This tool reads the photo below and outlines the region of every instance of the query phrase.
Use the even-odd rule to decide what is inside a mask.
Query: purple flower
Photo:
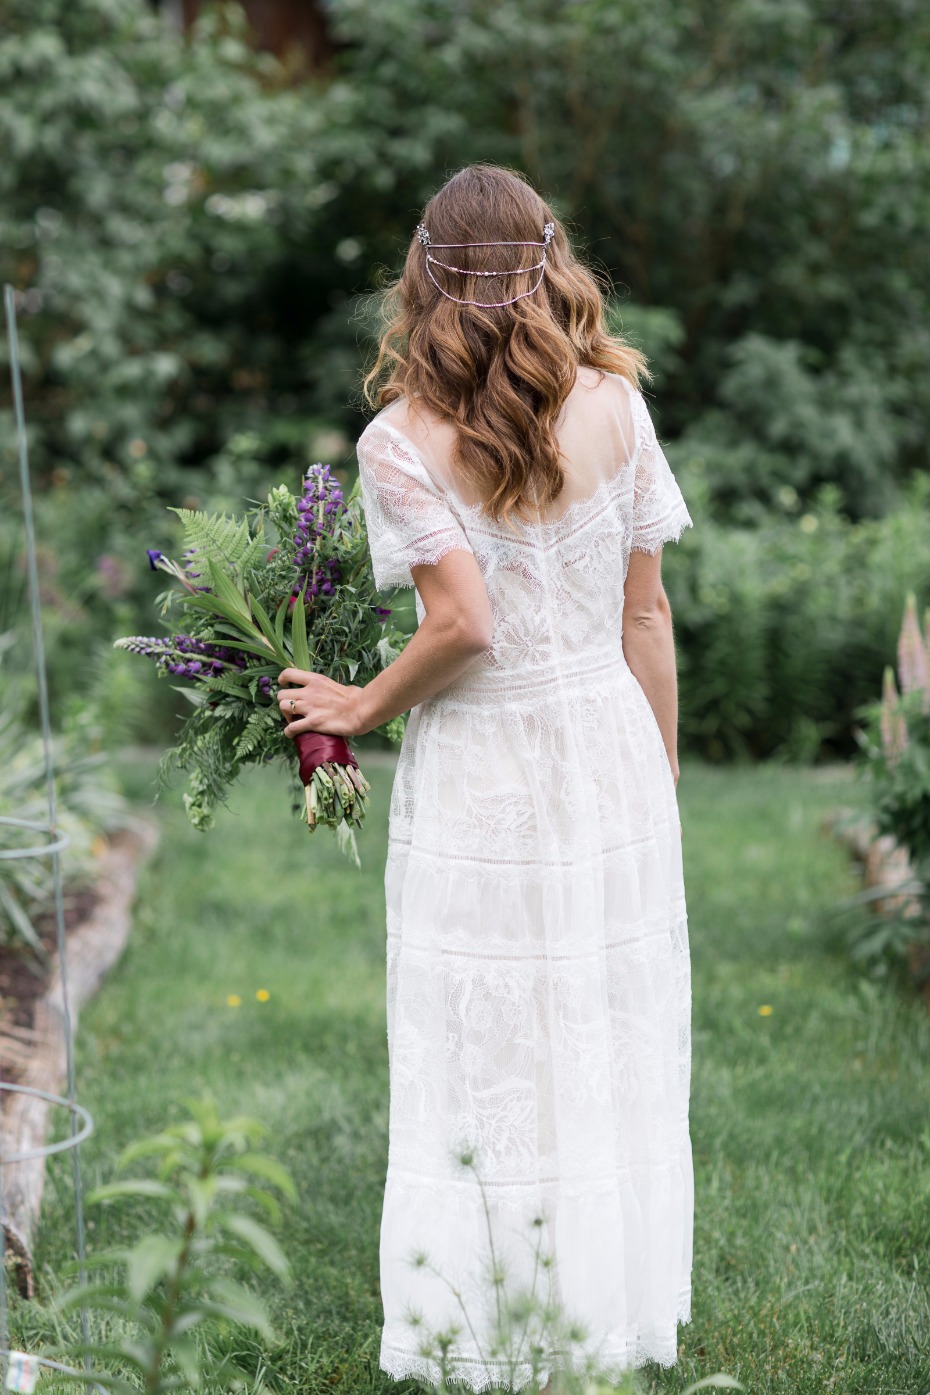
[[[157,563],[163,559],[164,555],[161,551],[155,550],[147,550],[147,554],[149,561],[150,567],[153,571],[157,569]]]
[[[295,531],[295,563],[299,575],[305,575],[310,569],[316,550],[316,541],[325,534],[330,533],[345,505],[341,487],[328,466],[317,462],[310,466],[305,475],[302,496],[297,503],[298,519]],[[325,565],[331,581],[338,581],[338,568],[331,562]],[[314,564],[311,579],[315,587],[319,564]],[[315,595],[320,593],[311,586],[307,593]]]
[[[391,609],[377,606],[374,606],[374,611],[379,623],[384,624],[392,613]]]
[[[219,674],[231,663],[240,671],[246,667],[246,657],[240,653],[233,654],[226,646],[212,644],[183,634],[161,637],[131,636],[117,642],[118,647],[154,660],[158,667],[178,676],[194,678],[202,673]]]

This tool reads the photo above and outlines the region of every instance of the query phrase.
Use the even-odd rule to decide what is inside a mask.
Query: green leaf
[[[227,1174],[218,1180],[218,1190],[224,1193],[247,1196],[256,1202],[269,1218],[270,1223],[274,1226],[281,1225],[281,1207],[272,1193],[254,1184],[248,1182],[245,1177],[232,1177]]]
[[[288,1260],[276,1239],[268,1230],[248,1215],[232,1213],[218,1218],[227,1232],[235,1235],[246,1244],[265,1265],[281,1278],[288,1276],[290,1266]]]
[[[291,616],[292,649],[295,666],[306,671],[311,670],[311,657],[308,645],[306,626],[305,593],[304,588],[295,602]]]
[[[210,1279],[206,1298],[203,1304],[204,1310],[216,1316],[221,1316],[254,1329],[268,1342],[274,1341],[274,1333],[270,1324],[265,1306],[259,1298],[242,1284],[224,1277]]]
[[[385,668],[398,657],[401,650],[391,642],[391,636],[383,635],[376,645],[376,651],[383,668]]]
[[[297,1200],[297,1189],[289,1173],[278,1161],[264,1153],[245,1153],[227,1161],[226,1168],[241,1171],[269,1182],[276,1187],[291,1200]]]
[[[276,613],[275,622],[275,632],[278,645],[281,651],[284,652],[284,636],[290,598],[286,596],[280,604]]]
[[[87,1204],[97,1204],[121,1198],[134,1196],[155,1198],[163,1200],[178,1201],[180,1196],[175,1189],[162,1182],[149,1178],[140,1178],[114,1182],[100,1186],[87,1193]]]
[[[188,700],[194,707],[202,707],[208,700],[205,694],[202,690],[175,684],[169,686]]]
[[[250,596],[250,603],[253,614],[267,640],[268,644],[283,667],[287,666],[287,656],[282,644],[279,648],[276,630],[263,606],[255,597]]]
[[[247,600],[242,591],[233,581],[223,567],[211,560],[208,565],[215,593],[215,598],[228,607],[243,623],[247,630],[254,627]]]
[[[31,921],[14,894],[0,882],[0,906],[6,914],[21,939],[28,944],[41,956],[45,953],[43,944]]]
[[[237,633],[242,634],[245,627],[243,623],[243,618],[240,612],[215,596],[206,594],[186,594],[181,599],[185,607],[206,611],[210,614],[216,615],[227,621],[236,628]]]
[[[51,1307],[54,1312],[67,1312],[85,1306],[131,1318],[135,1317],[135,1309],[127,1300],[121,1285],[90,1285],[78,1286],[53,1300]]]
[[[160,1280],[175,1266],[182,1249],[183,1240],[157,1234],[144,1237],[129,1253],[127,1268],[127,1279],[130,1292],[135,1300],[141,1303]]]

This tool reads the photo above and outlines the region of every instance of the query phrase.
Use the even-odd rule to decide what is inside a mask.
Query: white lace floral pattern
[[[382,1368],[393,1376],[438,1380],[439,1368],[427,1334],[456,1328],[452,1377],[477,1391],[502,1383],[519,1389],[531,1376],[528,1361],[494,1352],[494,1262],[500,1292],[528,1292],[540,1275],[531,1237],[545,1227],[549,1281],[563,1311],[579,1325],[574,1346],[549,1352],[551,1366],[591,1358],[607,1378],[650,1359],[671,1365],[677,1355],[677,1324],[690,1320],[693,1187],[688,1112],[690,1081],[690,962],[675,787],[657,723],[621,649],[624,584],[631,548],[654,552],[691,522],[641,396],[611,375],[599,398],[573,393],[565,435],[576,444],[588,418],[599,443],[600,475],[573,474],[577,496],[559,515],[508,531],[462,500],[393,406],[373,421],[359,441],[360,473],[376,578],[381,586],[412,584],[410,569],[461,548],[476,556],[495,616],[492,646],[456,682],[411,712],[394,779],[386,870],[391,1147],[381,1231]]]

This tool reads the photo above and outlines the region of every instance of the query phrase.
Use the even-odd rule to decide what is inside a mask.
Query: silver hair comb
[[[433,244],[427,229],[423,223],[417,225],[417,238],[424,249],[426,271],[432,282],[443,296],[459,304],[487,308],[501,308],[533,294],[541,285],[545,272],[548,248],[555,235],[555,223],[549,222],[544,225],[542,241],[480,241],[457,244]],[[539,275],[531,288],[508,299],[497,302],[486,302],[454,296],[440,285],[432,271],[433,266],[458,275],[489,277],[514,276],[538,271]],[[509,270],[472,270],[456,266],[432,256],[433,250],[455,250],[473,247],[501,247],[506,246],[537,247],[543,249],[540,260],[526,267]]]

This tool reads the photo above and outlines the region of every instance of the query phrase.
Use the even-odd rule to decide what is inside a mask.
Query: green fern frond
[[[259,531],[251,541],[239,564],[243,574],[247,574],[251,568],[263,563],[265,559],[266,541],[262,531]]]
[[[240,675],[232,675],[220,674],[209,678],[206,682],[212,692],[226,694],[233,697],[242,698],[248,691],[246,680]]]
[[[252,552],[259,540],[252,538],[248,520],[237,520],[224,515],[177,508],[173,510],[181,520],[184,527],[186,547],[198,550],[207,558],[239,569]]]
[[[258,748],[265,745],[267,736],[275,724],[281,724],[275,709],[262,707],[253,712],[236,742],[236,752],[238,760],[244,761]]]

